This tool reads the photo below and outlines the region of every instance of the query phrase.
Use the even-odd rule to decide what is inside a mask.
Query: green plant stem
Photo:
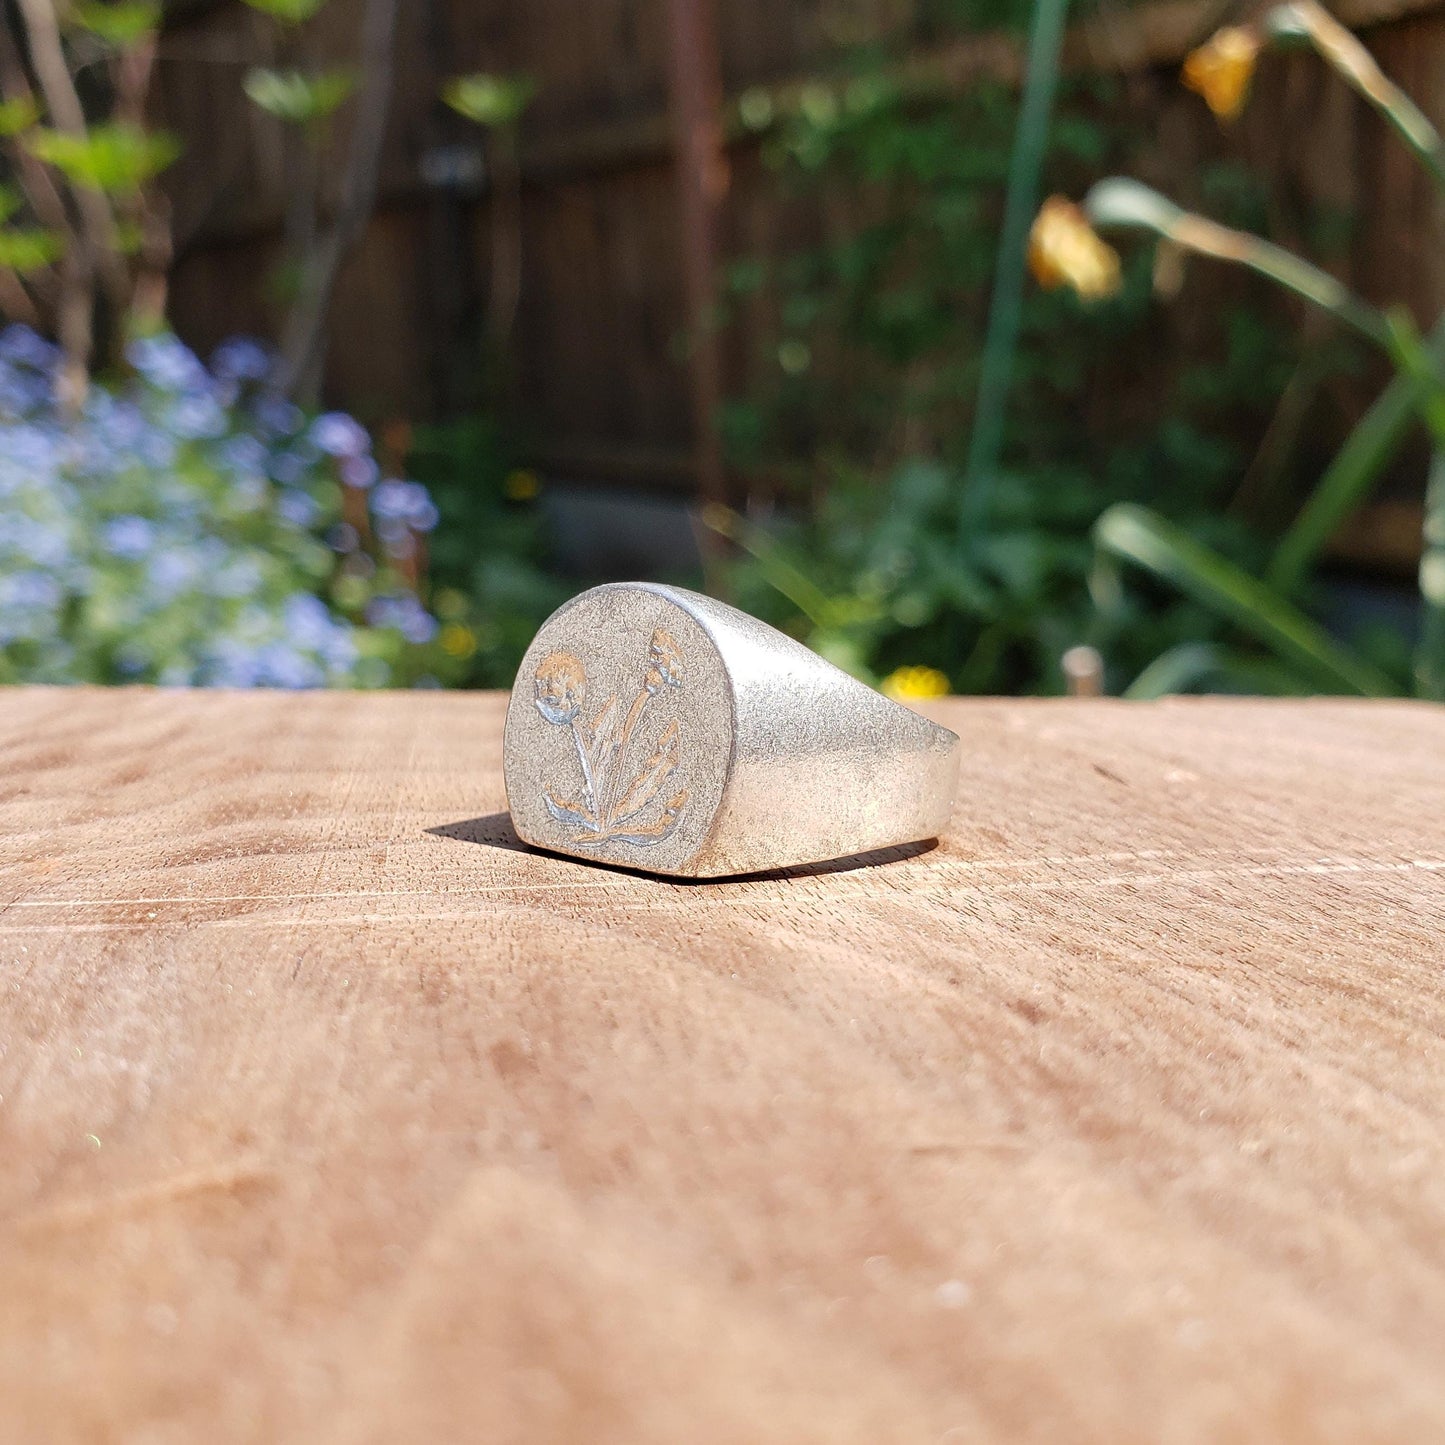
[[[1097,228],[1140,229],[1171,241],[1188,252],[1244,266],[1271,280],[1310,303],[1324,309],[1388,352],[1391,346],[1391,332],[1384,315],[1354,295],[1334,277],[1290,251],[1250,233],[1228,227],[1181,208],[1151,188],[1129,178],[1112,177],[1097,183],[1084,199],[1083,210]]]
[[[987,516],[991,484],[1001,459],[1005,419],[1020,326],[1028,233],[1037,204],[1039,181],[1056,90],[1068,0],[1035,0],[1026,64],[1026,78],[1007,180],[1005,207],[988,323],[982,354],[979,387],[969,451],[960,496],[960,522],[965,535]]]
[[[1267,31],[1278,39],[1306,41],[1386,120],[1429,172],[1436,185],[1445,191],[1445,141],[1426,115],[1407,94],[1385,76],[1368,50],[1350,31],[1313,0],[1294,0],[1269,12],[1265,21]]]

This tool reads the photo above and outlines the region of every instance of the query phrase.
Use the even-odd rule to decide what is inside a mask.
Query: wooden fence
[[[479,133],[438,102],[444,78],[470,69],[529,74],[539,86],[519,143],[521,282],[511,346],[519,404],[545,464],[574,476],[653,486],[695,486],[697,445],[686,365],[677,342],[687,323],[662,0],[406,0],[397,37],[397,81],[376,215],[340,280],[332,321],[326,392],[370,417],[425,415],[458,403],[487,302],[495,198],[477,170]],[[1103,11],[1070,32],[1068,67],[1123,74],[1151,90],[1164,174],[1225,153],[1359,217],[1348,268],[1356,285],[1379,299],[1405,298],[1427,319],[1445,306],[1445,222],[1431,190],[1363,105],[1308,61],[1271,66],[1238,131],[1224,138],[1201,104],[1173,83],[1178,60],[1226,15],[1220,0],[1158,0],[1130,9]],[[262,20],[235,0],[183,10],[165,39],[158,109],[189,147],[171,179],[180,249],[173,277],[173,312],[183,333],[203,346],[232,331],[267,326],[266,276],[277,251],[284,194],[277,126],[244,101],[239,77],[261,54]],[[743,93],[761,86],[783,95],[849,31],[897,18],[912,0],[752,0],[715,6],[726,119]],[[1387,70],[1445,122],[1445,26],[1436,0],[1341,0],[1336,12],[1366,35]],[[819,221],[783,198],[749,138],[735,127],[728,134],[731,183],[720,217],[723,256],[776,253],[813,233]],[[1021,54],[1012,38],[984,35],[942,46],[920,43],[905,64],[915,76],[961,87],[984,75],[1017,78]],[[309,42],[330,58],[354,55],[361,0],[331,0]],[[768,324],[760,312],[727,347],[728,379],[739,383],[754,349],[746,327]]]

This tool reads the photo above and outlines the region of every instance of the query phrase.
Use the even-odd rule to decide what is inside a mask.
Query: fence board
[[[688,482],[689,416],[678,345],[683,313],[658,0],[436,0],[403,7],[396,105],[384,164],[382,216],[343,281],[342,295],[366,298],[374,314],[354,318],[338,307],[330,394],[379,418],[390,412],[424,414],[450,403],[459,354],[478,343],[477,309],[485,300],[490,210],[486,195],[441,195],[421,182],[423,156],[440,144],[476,145],[477,134],[435,100],[444,76],[473,68],[531,74],[541,87],[522,132],[524,285],[513,350],[520,408],[542,454],[611,457],[610,473],[626,474],[628,458],[651,458],[634,480]],[[1158,0],[1087,20],[1069,33],[1069,67],[1132,73],[1155,92],[1156,145],[1140,159],[1142,173],[1166,187],[1210,159],[1232,154],[1300,195],[1337,204],[1361,217],[1347,266],[1350,278],[1377,298],[1406,301],[1426,320],[1445,308],[1445,215],[1392,137],[1307,56],[1266,65],[1255,105],[1229,137],[1164,72],[1219,19],[1219,0]],[[176,210],[186,242],[175,276],[175,313],[185,333],[205,346],[241,324],[265,330],[264,266],[273,254],[281,199],[274,129],[239,97],[240,61],[254,52],[259,20],[236,4],[201,11],[168,36],[161,109],[193,140],[193,154],[175,170]],[[719,7],[724,72],[732,97],[763,83],[785,98],[851,22],[870,23],[888,6],[811,3]],[[1445,120],[1445,27],[1436,0],[1344,0],[1337,13],[1370,29],[1383,61],[1438,119]],[[724,218],[731,254],[772,254],[816,230],[818,221],[781,197],[753,146],[735,134],[734,185]],[[1020,50],[1009,37],[986,35],[917,50],[902,66],[913,83],[963,87],[982,76],[1017,76]],[[312,48],[334,56],[349,53],[360,0],[333,0]],[[765,343],[772,318],[755,306],[727,345],[735,385]],[[219,57],[210,67],[182,60],[204,52]],[[654,464],[662,455],[683,459],[683,470]],[[415,237],[412,254],[394,238]]]

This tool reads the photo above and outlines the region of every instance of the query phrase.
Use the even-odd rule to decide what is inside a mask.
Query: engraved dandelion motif
[[[683,789],[661,804],[653,822],[643,821],[677,766],[680,732],[676,719],[669,723],[641,765],[632,770],[633,740],[650,700],[665,688],[681,688],[684,658],[678,645],[668,632],[658,628],[652,635],[641,685],[623,716],[616,696],[609,697],[590,724],[583,717],[587,680],[583,663],[572,653],[554,652],[541,659],[535,675],[535,702],[541,716],[550,724],[569,727],[582,773],[583,789],[581,800],[566,798],[547,788],[542,796],[552,818],[579,829],[572,841],[595,846],[612,840],[652,847],[669,837],[681,821],[688,795]]]
[[[585,697],[586,682],[585,671],[579,659],[569,653],[560,652],[550,654],[542,660],[538,667],[535,680],[537,705],[543,717],[553,724],[571,723],[578,715]]]

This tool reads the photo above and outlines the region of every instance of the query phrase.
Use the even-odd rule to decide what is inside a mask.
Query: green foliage
[[[250,7],[268,15],[286,24],[298,25],[314,17],[325,4],[327,0],[244,0]]]
[[[835,222],[823,244],[772,263],[744,257],[729,272],[725,309],[763,308],[778,318],[750,392],[727,405],[721,420],[733,463],[780,482],[782,505],[761,525],[725,515],[711,519],[742,548],[732,581],[740,601],[861,675],[875,680],[910,662],[941,667],[957,691],[1058,691],[1061,653],[1076,642],[1109,640],[1109,662],[1126,679],[1167,648],[1225,630],[1199,603],[1157,595],[1146,608],[1127,605],[1128,626],[1102,623],[1090,602],[1091,524],[1111,501],[1152,502],[1195,535],[1258,559],[1264,544],[1238,519],[1221,516],[1246,462],[1235,440],[1252,418],[1262,432],[1272,398],[1290,376],[1289,346],[1276,317],[1230,305],[1217,314],[1205,362],[1163,369],[1148,257],[1131,258],[1117,299],[1087,311],[1066,294],[1026,293],[999,467],[982,518],[960,517],[1016,98],[1005,87],[980,82],[958,95],[905,91],[869,56],[849,76],[806,92],[784,111],[754,96],[741,106],[786,189],[803,194]],[[1129,125],[1109,118],[1119,95],[1104,81],[1066,81],[1051,128],[1044,184],[1063,190],[1135,144]],[[1140,375],[1153,376],[1160,414],[1114,404],[1114,397],[1138,396]],[[1260,206],[1258,189],[1236,175],[1230,182],[1239,210]]]
[[[1103,513],[1093,534],[1101,555],[1127,561],[1146,569],[1172,587],[1222,615],[1294,666],[1309,683],[1325,691],[1379,695],[1393,691],[1391,679],[1336,644],[1321,628],[1264,583],[1145,508],[1120,504]]]
[[[148,181],[172,163],[180,153],[180,145],[174,137],[121,122],[95,124],[83,135],[74,135],[46,128],[36,129],[25,138],[25,145],[37,158],[57,168],[74,184],[119,197],[133,196]]]
[[[574,590],[547,571],[538,499],[540,484],[535,474],[516,466],[501,428],[489,418],[478,417],[418,429],[408,460],[409,471],[434,497],[442,519],[431,541],[429,560],[434,609],[443,624],[438,643],[451,660],[447,681],[471,687],[511,687],[523,654],[541,622]]]
[[[0,138],[8,138],[18,135],[32,127],[38,119],[40,113],[34,102],[27,96],[19,96],[11,99],[0,100]]]
[[[0,228],[0,266],[24,275],[42,270],[56,261],[65,251],[65,237],[56,231],[38,227],[16,227],[12,228]]]
[[[529,77],[477,73],[453,78],[445,86],[442,93],[443,101],[457,113],[478,124],[493,128],[503,128],[516,124],[536,93],[536,83]]]
[[[70,22],[90,32],[114,48],[125,49],[158,29],[161,17],[161,5],[158,0],[111,0],[111,4],[99,0],[88,0],[72,7],[67,17]]]
[[[1425,341],[1403,308],[1381,313],[1309,262],[1246,231],[1233,231],[1186,211],[1135,181],[1112,179],[1094,187],[1084,205],[1094,222],[1143,229],[1195,253],[1247,267],[1337,318],[1382,347],[1397,373],[1338,453],[1283,539],[1261,581],[1144,507],[1115,507],[1102,516],[1095,532],[1101,562],[1095,576],[1106,613],[1124,598],[1111,564],[1124,560],[1195,600],[1266,650],[1264,657],[1245,655],[1244,664],[1315,687],[1379,695],[1405,690],[1397,638],[1360,638],[1357,652],[1341,647],[1295,605],[1310,566],[1338,525],[1371,493],[1413,420],[1422,423],[1432,442],[1420,568],[1421,628],[1413,666],[1413,688],[1425,697],[1445,701],[1445,318]],[[1295,3],[1269,11],[1260,23],[1265,37],[1308,41],[1390,124],[1445,195],[1445,142],[1411,99],[1385,78],[1361,43],[1316,3]],[[1137,696],[1218,670],[1220,661],[1183,647],[1152,662],[1129,688]],[[1368,656],[1371,649],[1396,666],[1377,667]]]
[[[243,80],[244,92],[259,108],[288,123],[314,128],[325,120],[348,99],[355,90],[357,79],[352,71],[342,70],[308,73],[295,70],[279,70],[262,67],[249,69]]]

